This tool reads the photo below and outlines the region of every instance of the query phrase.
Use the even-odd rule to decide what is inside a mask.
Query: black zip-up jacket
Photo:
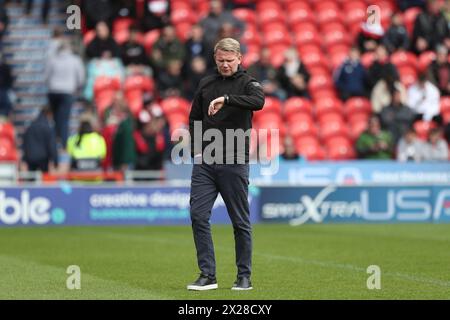
[[[238,144],[238,140],[234,137],[234,149],[230,149],[231,139],[227,144],[226,133],[226,129],[241,129],[245,132],[252,128],[252,122],[253,112],[262,109],[265,101],[264,93],[259,82],[250,76],[239,66],[238,71],[231,76],[227,77],[222,76],[217,70],[215,74],[206,77],[201,80],[193,101],[189,119],[189,127],[191,139],[191,157],[203,152],[208,145],[212,143],[218,147],[218,142],[214,143],[214,139],[211,141],[203,141],[203,135],[207,129],[218,129],[222,133],[223,141],[222,147],[223,159],[223,164],[232,161],[235,163],[249,162],[249,138],[245,138],[245,146]],[[208,110],[210,102],[215,99],[228,94],[228,102],[213,116],[208,116]],[[202,121],[202,136],[194,136],[194,121]],[[202,150],[197,150],[196,145],[202,146]],[[219,151],[220,147],[214,150]]]

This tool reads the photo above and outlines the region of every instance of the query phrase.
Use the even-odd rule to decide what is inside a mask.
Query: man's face
[[[216,51],[215,56],[215,61],[219,72],[222,76],[227,77],[233,75],[238,69],[238,67],[241,62],[241,55],[234,52],[225,51],[221,51],[220,49]]]

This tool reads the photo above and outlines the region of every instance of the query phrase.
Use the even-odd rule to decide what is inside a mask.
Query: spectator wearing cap
[[[408,105],[418,114],[422,115],[423,120],[427,121],[431,121],[434,117],[438,115],[440,110],[440,93],[437,87],[428,80],[426,73],[421,73],[418,78],[417,82],[412,85],[408,90]]]
[[[430,65],[428,69],[430,79],[433,84],[437,86],[442,96],[450,95],[450,63],[448,59],[448,50],[444,45],[439,45],[437,49],[437,53],[436,58]]]

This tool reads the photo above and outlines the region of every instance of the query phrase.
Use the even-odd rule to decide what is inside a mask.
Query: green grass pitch
[[[190,226],[80,227],[0,228],[0,299],[230,299],[287,299],[291,300],[312,299],[450,299],[450,225],[415,224],[381,225],[306,225],[298,227],[259,224],[254,226],[253,291],[237,292],[229,290],[235,277],[233,232],[229,225],[213,225],[213,234],[216,250],[218,290],[203,292],[189,292],[184,288],[197,277],[196,259]],[[66,286],[68,265],[78,265],[81,270],[81,290],[69,290]],[[368,265],[378,265],[381,269],[381,289],[368,290],[367,285]]]

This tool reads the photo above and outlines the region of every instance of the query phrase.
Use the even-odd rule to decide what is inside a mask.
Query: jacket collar
[[[215,70],[216,76],[219,77],[226,79],[228,78],[233,79],[235,79],[246,73],[246,70],[240,65],[239,64],[237,71],[232,75],[228,77],[223,77],[219,72],[217,68]]]

